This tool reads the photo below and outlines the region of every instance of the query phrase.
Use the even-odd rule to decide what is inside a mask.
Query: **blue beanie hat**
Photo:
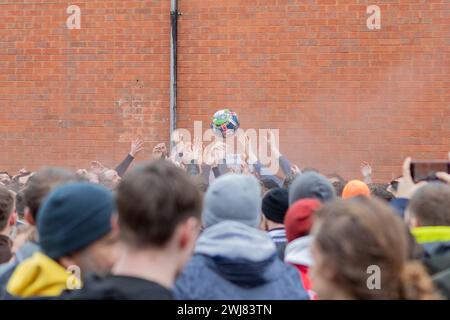
[[[336,198],[336,193],[333,185],[329,182],[327,178],[320,174],[315,172],[307,172],[302,174],[295,178],[291,185],[289,189],[289,204],[291,205],[300,199],[311,198],[318,199],[321,203],[325,202],[332,201]]]
[[[59,258],[82,249],[111,232],[111,219],[112,215],[115,210],[115,202],[112,193],[107,189],[99,185],[83,182],[78,183],[72,183],[61,186],[52,191],[46,198],[38,213],[37,220],[37,226],[40,244],[44,253],[53,259]]]

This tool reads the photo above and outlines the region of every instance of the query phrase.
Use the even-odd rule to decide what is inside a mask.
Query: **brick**
[[[206,129],[213,111],[229,106],[240,114],[243,128],[280,128],[282,152],[298,165],[316,167],[325,173],[338,172],[349,178],[359,177],[359,161],[372,162],[377,180],[388,180],[398,175],[402,158],[408,155],[426,159],[443,158],[450,149],[450,116],[448,87],[450,83],[450,35],[449,8],[441,1],[399,1],[379,4],[382,11],[382,30],[369,32],[365,25],[367,1],[347,0],[281,0],[275,1],[194,0],[180,2],[179,59],[178,127],[191,128],[194,120],[202,120]],[[6,152],[0,158],[0,169],[14,171],[25,166],[33,171],[44,165],[86,167],[92,159],[99,160],[110,166],[116,165],[128,151],[130,138],[140,133],[146,142],[146,154],[139,159],[147,159],[154,143],[169,140],[169,1],[138,1],[78,0],[77,4],[82,10],[82,30],[65,30],[66,1],[3,1],[0,18],[0,144]],[[130,96],[138,107],[130,106]]]

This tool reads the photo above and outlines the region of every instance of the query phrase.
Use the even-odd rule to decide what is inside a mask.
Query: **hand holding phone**
[[[448,184],[450,184],[450,173],[441,172],[437,172],[439,173],[436,173],[436,175],[440,181],[444,182]]]
[[[396,192],[396,197],[401,198],[410,199],[415,192],[417,190],[421,187],[427,183],[426,181],[414,182],[411,172],[412,165],[412,161],[410,157],[405,159],[402,168],[402,178],[396,179],[398,182],[398,188]]]
[[[450,174],[450,161],[442,160],[435,160],[431,161],[411,161],[410,168],[411,176],[414,182],[417,183],[421,181],[436,181],[441,179],[436,175],[438,172],[442,172]]]

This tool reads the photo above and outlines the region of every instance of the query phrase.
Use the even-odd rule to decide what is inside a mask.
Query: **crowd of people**
[[[300,168],[290,163],[273,142],[269,142],[270,151],[277,157],[283,176],[267,173],[250,148],[246,148],[239,167],[229,165],[223,155],[223,146],[214,149],[208,164],[199,160],[200,145],[183,144],[170,153],[165,143],[155,145],[150,159],[129,168],[138,153],[143,152],[144,142],[138,138],[132,142],[130,152],[115,169],[107,168],[97,161],[92,162],[90,168],[75,171],[59,168],[45,168],[33,173],[23,169],[15,176],[0,172],[0,298],[5,299],[102,299],[263,300],[385,299],[407,300],[450,299],[450,175],[443,172],[437,173],[438,180],[418,183],[413,180],[409,169],[411,159],[405,159],[401,176],[387,184],[373,183],[371,166],[364,162],[361,167],[362,179],[346,181],[337,174],[323,174],[313,168]]]

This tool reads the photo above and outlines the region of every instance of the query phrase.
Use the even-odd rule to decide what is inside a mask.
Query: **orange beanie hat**
[[[363,182],[359,180],[352,180],[347,183],[342,192],[342,198],[344,199],[348,199],[352,197],[359,196],[365,196],[369,197],[371,193],[369,187]]]

